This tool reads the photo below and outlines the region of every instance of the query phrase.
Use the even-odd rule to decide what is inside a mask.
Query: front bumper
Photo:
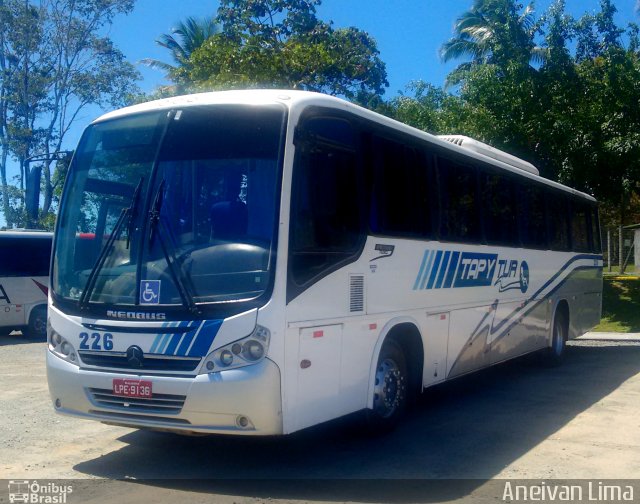
[[[126,426],[190,432],[249,435],[272,435],[283,434],[280,370],[273,361],[266,359],[257,364],[236,369],[191,377],[177,377],[107,372],[84,369],[63,360],[47,350],[47,372],[50,395],[57,413]],[[143,379],[152,381],[153,394],[161,399],[149,402],[107,397],[113,386],[113,378]],[[174,408],[155,408],[159,401],[168,401]],[[245,426],[242,417],[248,420]]]

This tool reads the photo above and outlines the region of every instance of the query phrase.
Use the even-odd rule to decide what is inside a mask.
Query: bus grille
[[[90,352],[80,351],[79,355],[83,363],[90,366],[109,368],[126,369],[134,371],[161,371],[172,372],[170,371],[183,372],[194,371],[200,363],[201,358],[189,358],[169,356],[158,357],[158,358],[146,355],[139,366],[132,366],[127,358],[125,354],[113,352]]]
[[[159,394],[154,393],[152,398],[139,398],[118,396],[113,394],[112,390],[95,388],[88,388],[91,400],[95,405],[113,409],[113,408],[130,412],[139,412],[169,414],[180,414],[187,396],[181,395]]]

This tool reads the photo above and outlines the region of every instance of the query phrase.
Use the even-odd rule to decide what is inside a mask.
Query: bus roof
[[[152,101],[112,111],[96,119],[94,123],[132,114],[183,107],[222,104],[265,105],[280,103],[291,111],[310,106],[326,107],[348,111],[354,114],[416,137],[443,148],[457,153],[495,166],[523,177],[528,178],[595,202],[594,197],[536,174],[536,169],[528,162],[487,145],[491,149],[473,149],[450,140],[458,136],[439,137],[410,126],[336,97],[314,92],[291,90],[235,90],[201,93],[174,97]],[[482,143],[469,139],[478,144]]]

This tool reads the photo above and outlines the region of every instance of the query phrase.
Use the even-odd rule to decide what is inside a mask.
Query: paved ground
[[[85,491],[82,502],[214,502],[232,503],[322,501],[388,502],[405,495],[405,501],[500,501],[492,479],[527,478],[640,478],[640,342],[582,341],[571,342],[567,363],[558,369],[539,368],[533,359],[518,360],[430,390],[397,431],[381,439],[362,438],[353,420],[331,423],[284,438],[250,439],[215,437],[185,437],[115,427],[54,415],[48,395],[44,362],[45,344],[26,342],[16,336],[0,337],[0,389],[0,479],[104,478],[109,481],[73,482]],[[466,481],[445,485],[439,493],[432,488],[434,478],[462,478]],[[8,500],[0,487],[0,504]]]

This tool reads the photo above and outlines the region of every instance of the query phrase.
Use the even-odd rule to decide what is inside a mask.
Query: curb
[[[576,340],[589,341],[601,341],[624,342],[640,342],[640,333],[626,333],[604,332],[589,332],[576,338]]]

